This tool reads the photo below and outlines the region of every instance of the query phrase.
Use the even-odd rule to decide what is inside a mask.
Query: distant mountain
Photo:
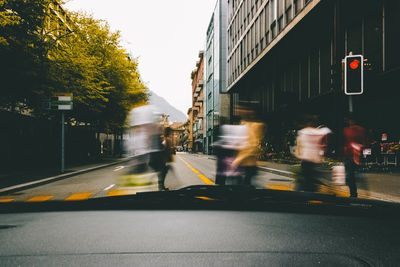
[[[175,122],[186,122],[188,118],[187,117],[184,113],[174,107],[170,104],[163,98],[154,93],[153,91],[149,90],[150,92],[150,105],[153,105],[157,110],[159,112],[164,114],[169,115],[169,121],[170,123]]]

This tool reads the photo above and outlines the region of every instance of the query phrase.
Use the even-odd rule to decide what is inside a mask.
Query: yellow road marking
[[[206,200],[215,200],[215,199],[207,197],[201,196],[195,196],[195,198]]]
[[[92,194],[91,192],[85,192],[83,193],[78,193],[72,194],[64,200],[70,201],[71,200],[85,200],[89,198]]]
[[[294,190],[290,187],[282,185],[267,185],[267,187],[268,189],[281,190],[293,191]]]
[[[28,202],[39,202],[46,201],[52,198],[54,196],[48,195],[45,195],[41,196],[36,196],[31,198],[26,201]]]
[[[0,199],[0,203],[12,202],[14,199],[12,198],[2,198],[4,199]]]
[[[205,184],[210,185],[214,185],[214,183],[212,181],[202,174],[197,170],[193,168],[192,167],[191,165],[180,157],[177,157],[186,164],[194,173],[198,174],[198,176]]]
[[[107,195],[108,196],[115,196],[128,195],[129,193],[129,192],[122,190],[110,190]]]
[[[336,189],[332,188],[326,186],[320,185],[319,188],[319,192],[324,193],[333,193],[338,196],[343,197],[348,197],[349,195],[349,194],[339,190],[334,190]]]
[[[324,201],[314,200],[310,200],[307,202],[317,204],[322,204],[323,202]]]
[[[208,185],[213,185],[214,183],[205,176],[201,174],[198,174],[198,176],[202,181]]]

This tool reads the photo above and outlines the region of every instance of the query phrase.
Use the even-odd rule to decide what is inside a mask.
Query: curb
[[[88,168],[79,170],[69,173],[62,174],[30,182],[26,183],[3,188],[0,189],[0,195],[3,194],[16,192],[22,190],[31,188],[46,184],[60,180],[72,177],[81,174],[89,172],[103,168],[119,164],[125,162],[129,161],[131,159],[123,159],[125,160],[120,160],[115,162],[103,164]]]

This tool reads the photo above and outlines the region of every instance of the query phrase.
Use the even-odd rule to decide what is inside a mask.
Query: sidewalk
[[[113,158],[103,158],[95,162],[91,163],[81,164],[77,164],[66,166],[64,173],[60,173],[60,170],[55,168],[42,169],[22,171],[18,171],[18,170],[0,173],[0,191],[23,184],[34,183],[43,179],[55,177],[60,178],[64,178],[79,174],[85,172],[109,166],[122,162],[126,160],[125,158]]]
[[[384,173],[363,172],[359,174],[358,189],[360,198],[370,198],[388,201],[400,202],[400,172]],[[347,186],[333,186],[331,183],[331,179],[332,175],[330,170],[325,166],[317,169],[320,174],[320,180],[323,184],[322,189],[323,192],[327,192],[334,193],[340,196],[349,196],[349,191]],[[263,161],[259,161],[259,165],[261,170],[289,177],[293,177],[292,168],[294,165]]]

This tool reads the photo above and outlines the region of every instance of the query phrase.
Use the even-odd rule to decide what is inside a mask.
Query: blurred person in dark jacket
[[[358,165],[360,165],[360,159],[363,147],[366,143],[366,130],[361,126],[357,125],[353,117],[349,117],[345,119],[347,126],[343,130],[344,143],[343,146],[343,152],[345,168],[346,176],[346,183],[349,187],[351,197],[358,197],[356,179],[356,173]]]

